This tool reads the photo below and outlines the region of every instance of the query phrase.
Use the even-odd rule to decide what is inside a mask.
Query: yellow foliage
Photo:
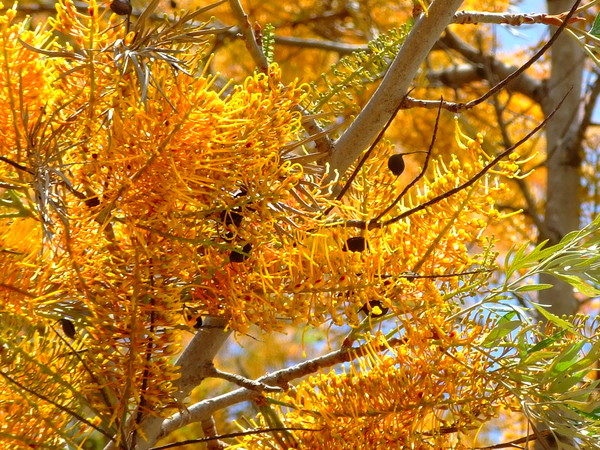
[[[338,59],[331,54],[315,51],[295,60],[296,49],[278,49],[282,65],[271,64],[265,73],[257,73],[240,42],[219,41],[228,51],[209,56],[214,30],[197,15],[188,24],[183,11],[169,21],[118,16],[94,0],[82,8],[70,0],[59,0],[56,15],[34,29],[16,19],[16,6],[0,17],[0,131],[0,365],[0,430],[4,446],[80,444],[94,432],[125,446],[147,415],[166,417],[184,408],[176,386],[181,373],[174,362],[189,332],[198,331],[201,316],[219,317],[238,335],[255,332],[274,346],[273,333],[296,327],[344,330],[343,350],[360,341],[341,369],[314,375],[275,397],[286,426],[311,429],[287,437],[303,448],[356,448],[357,441],[371,447],[463,448],[472,441],[461,438],[496,416],[499,408],[512,405],[511,391],[492,374],[498,364],[482,347],[492,324],[478,318],[457,319],[464,298],[477,295],[493,267],[490,239],[483,238],[486,228],[505,215],[495,207],[499,199],[523,200],[506,185],[536,165],[536,143],[490,168],[499,132],[485,136],[467,128],[470,121],[443,116],[431,147],[434,112],[401,115],[390,136],[403,143],[379,142],[363,167],[353,166],[356,176],[343,197],[334,199],[330,191],[346,186],[348,173],[326,187],[327,168],[317,163],[300,164],[312,148],[303,127],[310,119],[302,109],[318,94],[307,84]],[[248,1],[248,9],[260,23],[281,21],[283,33],[358,43],[371,33],[371,19],[396,28],[411,12],[391,1],[355,2],[355,10],[335,11],[331,3],[307,0],[276,5]],[[501,97],[519,117],[512,132],[532,126],[527,99]],[[391,155],[408,150],[407,171],[397,177],[386,166]],[[272,448],[272,437],[251,435],[240,439],[239,447]],[[355,112],[361,109],[374,86],[366,84],[365,91],[357,94]],[[265,400],[256,398],[263,424],[268,425]],[[236,21],[223,5],[220,20]],[[503,10],[508,2],[489,2],[488,7]],[[309,15],[319,16],[296,27],[295,22]],[[291,340],[289,352],[299,353],[298,341]],[[525,227],[522,217],[513,219],[512,227]],[[212,69],[216,66],[229,74],[226,80]],[[306,79],[295,78],[302,66]],[[350,120],[345,109],[337,119]],[[356,26],[347,25],[352,12]]]

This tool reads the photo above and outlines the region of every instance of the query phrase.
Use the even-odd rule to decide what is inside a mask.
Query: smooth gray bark
[[[335,144],[329,159],[332,179],[335,171],[343,174],[359,156],[371,144],[401,103],[408,91],[414,78],[422,63],[440,37],[444,30],[453,20],[454,14],[464,0],[434,0],[430,6],[427,16],[423,15],[416,21],[400,50],[377,89],[365,107],[346,131]]]
[[[227,323],[225,319],[214,317],[206,317],[203,326],[191,340],[177,360],[176,365],[180,366],[181,377],[173,383],[178,390],[177,400],[183,405],[184,399],[205,379],[210,372],[213,360],[232,332],[224,330]],[[156,416],[146,416],[139,425],[139,431],[135,433],[136,439],[135,450],[146,450],[154,446],[159,438],[164,418]],[[115,450],[117,447],[111,443],[105,447],[105,450]],[[133,431],[133,423],[128,424]]]
[[[548,123],[546,128],[547,152],[546,204],[545,209],[544,227],[548,235],[540,235],[540,239],[548,239],[550,244],[555,244],[567,233],[580,227],[581,202],[580,197],[581,183],[580,172],[581,160],[578,130],[582,119],[582,88],[584,53],[575,39],[565,33],[561,35],[551,50],[551,72],[546,88],[546,94],[541,104],[544,114],[549,114],[566,95],[564,103]],[[539,282],[554,284],[553,288],[540,292],[539,299],[541,304],[550,305],[550,310],[556,315],[570,315],[576,313],[578,306],[572,287],[567,283],[547,275],[542,275]],[[561,449],[561,442],[572,444],[569,439],[558,436],[550,436],[535,442],[535,449]],[[547,5],[549,14],[557,14],[570,10],[573,6],[575,0],[548,0]],[[543,424],[539,424],[539,430],[545,429]]]
[[[549,235],[539,237],[543,239],[549,239],[549,244],[556,244],[566,233],[579,228],[581,203],[580,198],[581,181],[580,176],[581,155],[579,154],[580,146],[578,132],[582,115],[582,86],[584,53],[576,40],[564,33],[551,49],[551,73],[547,84],[545,97],[541,105],[545,114],[550,113],[566,94],[566,99],[560,108],[546,126],[547,154],[547,178],[545,220],[545,228]],[[539,299],[541,303],[550,305],[552,312],[559,315],[576,313],[577,303],[571,286],[554,278],[543,276],[541,282],[553,284],[553,288],[540,293]],[[548,12],[552,15],[570,10],[574,3],[574,0],[548,0]]]

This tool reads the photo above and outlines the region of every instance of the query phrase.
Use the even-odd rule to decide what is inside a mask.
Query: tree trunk
[[[578,229],[580,225],[580,173],[581,157],[577,131],[582,119],[582,84],[584,53],[573,37],[564,32],[551,49],[551,70],[542,107],[547,116],[566,95],[565,101],[546,126],[547,154],[547,180],[545,217],[544,222],[548,235],[539,238],[549,240],[549,244],[555,244],[568,232]],[[577,304],[572,287],[568,284],[553,277],[545,275],[540,277],[540,282],[554,284],[553,288],[540,292],[539,299],[540,303],[550,306],[550,310],[556,315],[573,314],[577,311]],[[535,449],[561,449],[561,442],[573,445],[569,440],[560,436],[550,436],[535,443]],[[558,14],[570,10],[575,0],[547,0],[548,14]]]
[[[545,227],[549,234],[540,238],[549,240],[551,245],[557,243],[564,235],[580,227],[580,170],[581,158],[579,151],[578,135],[577,131],[581,121],[582,106],[581,99],[584,53],[573,37],[563,33],[551,49],[551,73],[546,88],[546,95],[542,104],[543,112],[548,115],[566,95],[566,99],[560,108],[546,126],[547,154],[547,180],[545,218]],[[552,312],[559,315],[576,313],[577,305],[571,286],[554,278],[544,276],[541,281],[554,284],[553,288],[540,293],[540,302],[551,306]],[[548,0],[548,13],[555,14],[567,11],[573,6],[573,0]]]

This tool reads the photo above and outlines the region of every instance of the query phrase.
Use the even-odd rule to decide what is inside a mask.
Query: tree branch
[[[472,81],[489,79],[486,75],[486,69],[499,79],[504,79],[517,70],[518,66],[510,66],[498,60],[492,56],[483,54],[478,50],[459,39],[455,34],[447,30],[438,43],[437,50],[450,49],[457,52],[472,64],[470,69],[462,65],[438,71],[432,71],[426,75],[430,83],[451,86],[461,86]],[[513,78],[506,87],[511,90],[522,94],[539,103],[543,97],[544,86],[542,81],[535,79],[521,72],[518,77]]]
[[[538,229],[538,235],[545,236],[547,232],[546,228],[541,216],[540,216],[536,202],[526,182],[520,178],[516,178],[512,181],[516,183],[524,199],[527,206],[527,211],[529,216]],[[503,116],[503,111],[500,106],[498,96],[495,96],[493,102],[494,109],[496,114],[496,118],[505,148],[511,147],[513,144],[508,131],[508,127]]]
[[[274,39],[276,44],[281,45],[301,48],[316,49],[335,52],[342,56],[348,55],[357,51],[369,51],[369,47],[366,45],[345,43],[323,39],[303,38],[287,36],[275,35]]]
[[[421,15],[413,27],[377,89],[365,107],[346,131],[335,144],[329,160],[330,166],[329,182],[335,178],[335,172],[344,173],[356,159],[371,143],[396,109],[402,102],[422,62],[446,27],[452,20],[454,14],[462,2],[461,0],[434,0],[429,9],[428,16]]]
[[[158,438],[161,438],[184,426],[194,422],[199,422],[211,416],[217,411],[238,403],[250,401],[263,395],[252,389],[241,388],[226,394],[199,402],[191,406],[185,411],[176,414],[165,420]],[[376,344],[368,343],[357,347],[345,347],[322,356],[303,362],[291,367],[260,377],[256,381],[262,384],[281,387],[287,390],[289,381],[306,376],[323,368],[350,361],[360,354],[362,349]],[[400,345],[404,343],[404,339],[398,338],[389,340],[389,346]]]
[[[377,222],[394,207],[419,180],[424,177],[429,165],[435,143],[442,108],[441,107],[443,103],[443,99],[440,99],[438,111],[431,140],[430,145],[427,151],[427,155],[423,164],[423,167],[420,172],[411,182],[407,184],[397,197],[382,211],[378,214],[374,220]]]
[[[177,399],[182,403],[192,390],[200,384],[211,372],[212,362],[216,355],[231,333],[231,331],[224,331],[227,321],[222,318],[207,316],[202,327],[191,340],[174,365],[180,367],[181,377],[173,383],[178,390]],[[139,435],[144,436],[145,440],[139,439],[136,450],[146,450],[154,445],[158,440],[164,418],[156,416],[146,416],[139,425]],[[115,448],[109,444],[106,448],[107,450]]]
[[[245,12],[239,0],[229,0],[231,8],[239,24],[241,34],[243,37],[246,46],[249,52],[260,72],[266,73],[268,70],[268,62],[261,47],[258,42],[257,38]]]
[[[216,424],[212,416],[206,419],[201,422],[203,433],[206,439],[211,439],[206,444],[207,450],[221,450],[226,448],[227,446],[221,441],[216,428]]]
[[[538,125],[512,146],[502,152],[498,155],[469,180],[454,188],[394,217],[383,222],[356,220],[351,220],[344,222],[344,226],[362,229],[368,228],[373,229],[388,226],[429,207],[471,186],[478,180],[491,170],[496,164],[516,150],[519,146],[526,142],[543,127],[551,119],[562,104],[566,97],[566,95],[556,108]]]
[[[207,376],[223,379],[242,387],[259,392],[283,392],[282,388],[278,386],[271,386],[256,380],[249,379],[240,375],[221,371],[212,366],[207,369]]]
[[[455,14],[453,23],[458,24],[475,24],[479,23],[498,24],[505,24],[513,26],[520,26],[526,24],[542,24],[560,26],[564,21],[566,17],[566,13],[554,15],[543,13],[502,13],[484,12],[460,11]],[[587,20],[582,17],[570,17],[566,22],[569,24]]]

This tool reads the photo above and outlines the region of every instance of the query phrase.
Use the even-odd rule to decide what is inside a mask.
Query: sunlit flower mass
[[[352,330],[344,345],[362,344],[353,361],[341,369],[314,375],[277,397],[286,425],[313,430],[282,437],[306,448],[355,448],[352,443],[362,439],[372,448],[425,442],[421,448],[440,448],[456,431],[470,431],[495,415],[497,406],[513,407],[507,390],[488,375],[495,366],[490,354],[469,351],[471,345],[481,345],[489,330],[484,320],[447,320],[489,275],[494,256],[485,228],[500,216],[493,203],[507,189],[498,176],[518,176],[521,162],[516,154],[487,174],[490,157],[482,150],[483,137],[470,138],[456,126],[457,156],[439,157],[427,148],[432,136],[423,136],[423,150],[405,160],[421,178],[414,185],[388,171],[387,160],[397,150],[387,141],[378,144],[342,199],[332,194],[346,183],[344,173],[327,185],[327,166],[316,170],[298,162],[308,152],[302,108],[315,92],[301,81],[286,82],[277,63],[237,84],[211,71],[209,21],[188,30],[185,18],[155,26],[141,18],[125,28],[122,17],[92,0],[83,11],[68,0],[60,0],[55,16],[36,26],[17,20],[15,7],[0,17],[0,130],[0,208],[0,301],[0,393],[0,431],[14,445],[43,442],[54,446],[94,430],[124,443],[132,420],[144,414],[168,415],[178,410],[174,381],[180,377],[173,358],[181,351],[182,336],[200,327],[202,316],[222,317],[233,332],[275,333],[292,326],[347,327]],[[259,448],[270,438],[248,435],[238,445]],[[16,392],[29,401],[13,401]]]

